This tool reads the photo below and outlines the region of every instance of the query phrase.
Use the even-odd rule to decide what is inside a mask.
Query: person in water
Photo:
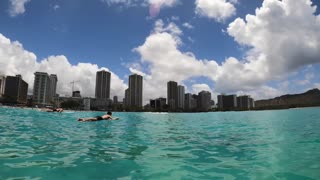
[[[63,109],[61,108],[49,108],[42,111],[49,112],[59,112],[59,113],[63,112]]]
[[[90,121],[94,121],[109,120],[117,120],[120,118],[116,118],[112,117],[112,112],[108,111],[110,112],[106,112],[108,113],[102,116],[98,116],[90,118],[79,118],[78,121],[83,122]]]

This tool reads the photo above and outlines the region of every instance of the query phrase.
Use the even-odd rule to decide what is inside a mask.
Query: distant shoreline
[[[262,111],[284,110],[297,109],[316,108],[320,108],[320,106],[304,106],[306,107],[301,107],[283,108],[266,108],[246,110],[220,110],[204,112],[182,112],[164,111],[116,111],[108,110],[104,111],[86,110],[77,110],[67,109],[63,111],[65,112],[105,112],[110,111],[118,113],[147,113],[162,114],[177,113],[181,114],[182,113],[205,113],[224,112],[243,112]],[[24,109],[29,110],[33,110],[41,112],[45,112],[46,111],[41,111],[41,108],[23,107],[22,105],[21,107],[17,106],[13,106],[1,105],[0,108]]]

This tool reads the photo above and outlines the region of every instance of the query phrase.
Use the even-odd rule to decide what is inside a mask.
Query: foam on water
[[[107,122],[107,121],[80,123],[76,121],[77,118],[102,115],[98,112],[50,113],[19,109],[5,108],[0,108],[0,179],[122,179],[264,179],[320,179],[320,108],[310,108],[275,111],[245,112],[237,112],[186,114],[122,113],[114,113],[122,120]]]

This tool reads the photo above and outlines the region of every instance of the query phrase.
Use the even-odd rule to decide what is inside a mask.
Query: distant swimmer
[[[108,113],[102,116],[98,116],[90,118],[79,118],[78,121],[83,122],[90,121],[94,121],[109,120],[118,120],[119,118],[112,117],[112,112],[108,111],[110,112],[106,112]]]
[[[63,112],[63,109],[61,108],[47,108],[49,109],[44,109],[41,111],[50,112],[59,112],[59,113]]]

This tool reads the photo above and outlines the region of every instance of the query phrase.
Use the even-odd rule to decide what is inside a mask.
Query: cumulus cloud
[[[210,85],[204,84],[193,84],[192,87],[192,93],[197,94],[202,91],[208,91],[212,93],[212,89],[208,86]]]
[[[79,63],[75,65],[72,65],[65,56],[61,55],[57,56],[50,56],[40,61],[38,61],[35,54],[24,49],[21,43],[16,41],[12,41],[1,34],[0,35],[0,74],[11,75],[21,74],[23,78],[29,85],[29,93],[32,93],[34,77],[34,72],[38,71],[45,72],[52,74],[57,74],[58,78],[57,93],[61,95],[71,95],[72,87],[70,83],[72,81],[80,81],[75,84],[75,90],[80,90],[82,95],[83,96],[94,97],[95,84],[96,72],[103,69],[108,70],[106,67],[98,67],[98,65],[89,63]],[[127,87],[121,79],[115,74],[111,71],[111,95],[117,95],[121,98],[123,97],[124,91]]]
[[[196,8],[195,13],[201,16],[207,17],[216,21],[220,22],[224,21],[228,18],[236,14],[236,9],[233,4],[225,0],[196,0],[195,2]]]
[[[238,18],[230,24],[227,30],[230,36],[231,36],[240,44],[250,47],[251,49],[248,53],[247,60],[252,64],[256,64],[257,68],[269,76],[272,75],[281,75],[281,74],[296,70],[304,66],[320,62],[320,19],[319,15],[315,15],[316,10],[316,6],[312,6],[312,2],[309,0],[297,0],[293,1],[287,0],[280,1],[276,0],[265,0],[261,8],[257,9],[255,15],[247,15],[245,19]]]
[[[12,17],[14,17],[21,14],[25,13],[25,4],[26,4],[32,0],[10,0],[10,4],[9,15]]]
[[[145,98],[153,98],[157,95],[165,96],[166,90],[166,82],[170,80],[176,81],[180,83],[194,77],[204,76],[212,80],[214,84],[214,92],[229,93],[250,94],[257,99],[268,98],[280,95],[286,91],[265,85],[272,80],[281,81],[290,73],[294,72],[299,73],[301,68],[313,64],[320,62],[320,20],[319,15],[315,15],[316,6],[312,6],[311,0],[299,0],[293,1],[285,0],[281,1],[275,0],[265,0],[261,7],[257,9],[255,15],[247,15],[245,20],[238,18],[228,26],[227,32],[231,36],[241,45],[245,46],[249,49],[244,58],[240,60],[233,57],[226,58],[222,63],[218,63],[214,60],[198,59],[190,52],[182,52],[179,48],[182,43],[180,36],[183,34],[177,25],[172,22],[166,25],[161,21],[156,21],[155,28],[142,45],[134,49],[141,57],[141,62],[149,67],[143,71],[150,77],[145,82]],[[313,77],[309,75],[307,78]]]
[[[181,52],[178,48],[182,40],[179,37],[181,30],[172,22],[165,26],[162,21],[157,21],[155,24],[155,29],[145,40],[144,44],[134,49],[134,51],[140,54],[141,56],[142,63],[146,63],[148,66],[149,78],[145,79],[144,86],[144,96],[146,101],[151,98],[156,98],[157,96],[161,96],[166,97],[166,83],[171,80],[177,81],[179,83],[192,77],[207,75],[214,75],[217,70],[218,65],[215,61],[201,60],[197,60],[193,54],[189,52]]]

